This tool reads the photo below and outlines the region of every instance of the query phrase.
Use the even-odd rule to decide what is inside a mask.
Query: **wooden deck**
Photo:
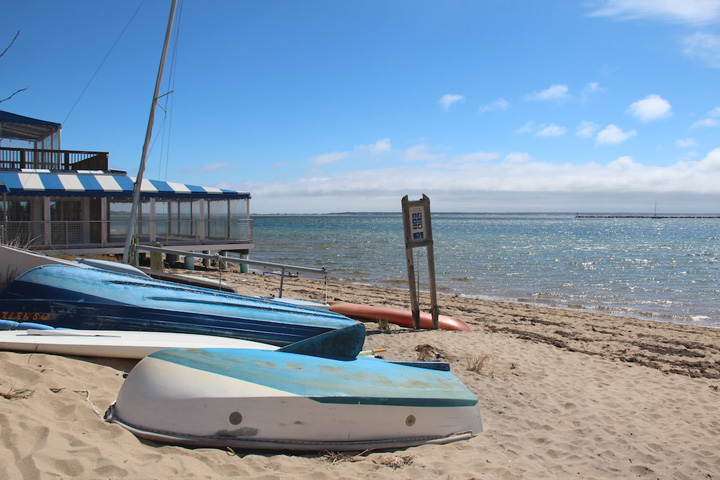
[[[31,149],[0,147],[0,169],[43,169],[66,170],[109,170],[109,152],[76,151],[72,150],[51,150]]]

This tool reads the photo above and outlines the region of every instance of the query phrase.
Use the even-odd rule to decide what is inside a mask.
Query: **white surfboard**
[[[89,330],[8,330],[0,332],[0,350],[8,351],[46,353],[66,355],[141,359],[159,350],[170,348],[229,348],[271,350],[278,350],[277,346],[233,338],[180,333],[158,332]]]

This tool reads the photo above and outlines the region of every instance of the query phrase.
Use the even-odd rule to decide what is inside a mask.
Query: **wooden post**
[[[406,257],[408,277],[413,323],[413,328],[418,329],[420,328],[420,318],[419,299],[417,293],[417,288],[415,280],[415,272],[413,254],[413,248],[406,245]]]
[[[439,329],[439,309],[437,304],[436,285],[433,242],[429,204],[429,200],[428,198],[427,213],[426,221],[428,234],[430,241],[426,248],[428,267],[429,284],[431,307],[431,315],[433,322],[433,329]]]
[[[427,247],[427,253],[429,276],[429,284],[431,300],[431,312],[433,323],[433,328],[438,329],[439,315],[437,303],[432,232],[430,217],[430,199],[423,193],[423,199],[416,201],[409,201],[407,196],[403,197],[402,201],[403,219],[406,251],[406,255],[413,321],[414,329],[420,329],[420,320],[419,301],[415,281],[415,269],[412,249],[418,247]]]
[[[164,270],[163,253],[159,251],[150,251],[150,261],[151,265],[150,268],[155,271],[163,272]],[[162,245],[158,243],[154,245],[157,247],[162,247]]]

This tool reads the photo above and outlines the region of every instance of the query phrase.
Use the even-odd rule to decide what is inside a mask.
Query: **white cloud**
[[[497,111],[506,110],[510,108],[510,104],[503,98],[498,99],[485,105],[480,106],[479,111],[480,113],[484,113],[493,111]]]
[[[720,148],[716,148],[710,152],[707,156],[698,162],[698,165],[702,171],[720,172]]]
[[[693,138],[688,138],[686,139],[680,139],[676,140],[675,145],[676,147],[685,149],[688,148],[692,148],[697,146],[697,141]]]
[[[455,94],[445,94],[437,101],[443,108],[446,112],[454,103],[461,102],[464,100],[464,96]]]
[[[549,138],[550,137],[558,137],[563,136],[567,132],[567,128],[559,126],[555,124],[548,124],[550,125],[543,126],[537,131],[535,135],[539,137]]]
[[[316,166],[321,166],[336,163],[346,159],[349,157],[365,156],[369,155],[374,156],[390,152],[392,148],[391,143],[389,138],[385,138],[379,140],[373,144],[359,145],[355,146],[352,151],[334,151],[318,155],[309,159],[309,163]]]
[[[707,33],[698,32],[685,38],[683,51],[687,56],[704,64],[710,67],[716,68],[720,68],[720,36]]]
[[[625,132],[614,124],[610,124],[604,129],[599,132],[596,137],[596,145],[616,145],[624,142],[630,138],[637,135],[636,131]]]
[[[600,126],[591,121],[582,121],[576,128],[575,135],[581,138],[590,138],[594,136],[597,131],[600,127]]]
[[[672,115],[672,108],[669,102],[658,95],[654,94],[650,94],[643,99],[633,103],[628,107],[627,112],[638,119],[643,122],[647,122],[669,117]]]
[[[692,161],[697,158],[698,154],[697,151],[693,150],[688,150],[682,153],[682,155],[677,158],[682,161]]]
[[[479,151],[460,155],[455,157],[455,161],[461,163],[468,163],[489,162],[496,159],[500,157],[500,154],[496,152],[489,152]]]
[[[555,84],[544,90],[539,92],[535,92],[526,96],[526,100],[547,101],[557,101],[559,102],[567,100],[570,98],[568,86],[563,84]]]
[[[335,151],[319,155],[314,157],[310,159],[310,163],[314,165],[325,165],[337,162],[346,158],[350,155],[350,152],[339,152]]]
[[[405,150],[403,157],[404,160],[410,162],[427,162],[438,161],[442,159],[444,155],[430,152],[430,146],[426,144],[419,144]]]
[[[692,124],[692,128],[709,127],[715,127],[720,125],[720,107],[715,107],[706,114],[706,117],[697,121]]]
[[[630,170],[640,168],[643,166],[634,162],[633,157],[627,156],[623,156],[614,161],[613,161],[608,164],[608,168],[615,170]]]
[[[655,201],[681,212],[701,212],[716,213],[720,200],[720,147],[708,153],[699,161],[686,160],[665,166],[647,165],[632,157],[622,156],[604,165],[592,162],[555,164],[531,159],[527,153],[515,152],[508,154],[502,162],[482,162],[464,165],[462,169],[448,169],[445,164],[417,166],[406,164],[376,169],[364,168],[336,173],[323,177],[308,177],[285,182],[260,183],[254,182],[222,186],[253,193],[253,212],[291,213],[296,212],[380,211],[399,211],[400,200],[405,194],[414,198],[425,192],[432,200],[434,211],[597,211],[604,208],[608,211],[643,211]]]
[[[526,124],[516,130],[516,133],[521,134],[526,134],[531,133],[535,130],[535,126],[533,121],[528,121]]]
[[[720,125],[720,121],[714,118],[704,118],[693,123],[691,127],[693,128],[708,127],[715,127],[719,125]]]
[[[201,171],[205,172],[218,170],[228,168],[231,164],[227,162],[215,162],[213,163],[205,164],[198,167],[198,170]]]
[[[588,84],[583,88],[583,92],[588,94],[599,93],[603,92],[605,90],[604,88],[600,86],[598,82],[592,82]]]
[[[504,162],[515,164],[521,164],[529,162],[531,159],[531,155],[527,153],[521,152],[511,152],[505,157]]]
[[[594,16],[617,17],[621,19],[638,19],[647,18],[684,23],[697,24],[708,23],[720,17],[720,0],[601,0],[598,7],[590,14]]]
[[[355,147],[355,151],[361,152],[366,151],[373,155],[377,155],[391,151],[391,143],[389,138],[386,138],[379,140],[373,144],[365,145],[360,145]]]
[[[598,82],[591,82],[585,86],[581,92],[580,99],[583,103],[589,101],[590,97],[593,95],[601,93],[605,91],[605,88],[601,87]]]

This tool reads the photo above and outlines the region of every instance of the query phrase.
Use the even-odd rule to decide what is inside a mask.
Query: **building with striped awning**
[[[114,254],[122,252],[129,222],[135,178],[121,171],[26,169],[0,169],[0,203],[5,241],[27,246],[38,251],[73,254],[103,253]],[[236,251],[247,254],[252,247],[252,234],[249,216],[250,193],[223,189],[144,179],[142,183],[138,225],[139,242],[143,244],[157,244],[185,251]]]
[[[40,251],[75,255],[92,253],[115,254],[123,252],[129,224],[135,178],[122,171],[109,169],[109,153],[60,149],[61,124],[0,111],[0,142],[19,142],[24,146],[29,143],[30,148],[0,147],[0,240]],[[154,180],[142,179],[137,228],[138,241],[142,244],[157,244],[187,252],[232,251],[246,254],[254,247],[250,219],[250,193]]]

